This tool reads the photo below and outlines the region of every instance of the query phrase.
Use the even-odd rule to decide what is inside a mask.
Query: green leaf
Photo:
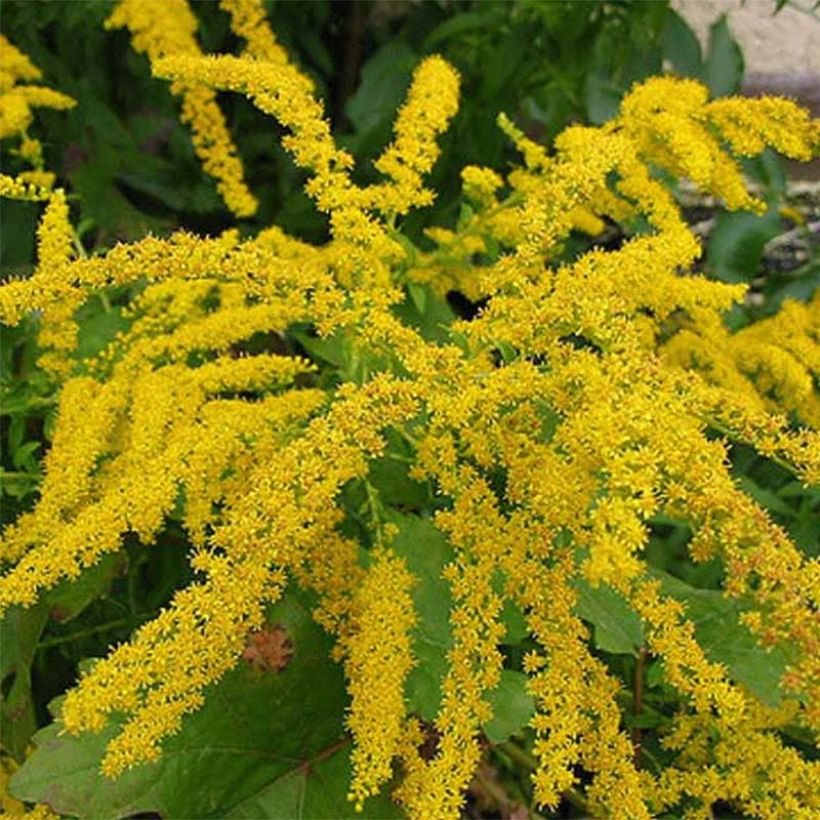
[[[527,57],[527,48],[532,32],[526,25],[518,24],[510,28],[503,37],[486,56],[487,61],[484,65],[478,90],[479,98],[497,103],[497,98],[503,93],[506,88],[515,86],[515,74],[522,62]]]
[[[780,219],[775,209],[770,209],[765,215],[759,216],[746,211],[720,212],[716,218],[716,226],[709,239],[707,251],[707,266],[712,275],[723,281],[733,283],[744,282],[754,275],[760,262],[765,244],[780,232]]]
[[[412,71],[419,58],[415,51],[404,40],[394,40],[378,50],[365,64],[361,72],[361,80],[358,90],[348,101],[345,107],[346,114],[354,125],[357,131],[368,132],[382,125],[386,119],[391,122],[408,86]]]
[[[78,313],[77,320],[79,325],[78,342],[75,356],[79,358],[87,358],[97,355],[111,342],[118,333],[129,326],[129,321],[122,317],[120,308],[114,308],[107,310],[101,307],[99,301],[95,300],[82,308]]]
[[[0,493],[5,494],[17,499],[22,499],[36,491],[39,480],[39,474],[31,474],[27,473],[21,474],[10,473],[0,469]]]
[[[251,820],[262,818],[281,820],[334,820],[341,817],[351,816],[351,804],[346,798],[352,774],[348,745],[336,744],[323,751],[313,760],[291,769],[252,797],[241,802],[227,814],[226,818],[247,818]],[[364,810],[355,816],[365,818],[399,818],[403,816],[401,810],[386,795],[378,795],[365,802]]]
[[[325,338],[310,335],[307,330],[291,329],[290,333],[304,348],[311,356],[339,368],[344,364],[345,355],[343,347],[344,340],[339,333]]]
[[[62,736],[54,723],[36,735],[37,749],[12,780],[12,793],[20,799],[48,803],[54,810],[81,818],[115,818],[150,812],[166,817],[222,817],[295,772],[342,739],[346,695],[341,669],[329,659],[331,640],[312,620],[304,598],[293,591],[268,611],[268,625],[282,627],[293,647],[292,659],[282,671],[255,668],[243,661],[207,691],[204,707],[186,718],[180,732],[166,741],[159,761],[134,768],[113,781],[102,777],[98,768],[106,744],[117,730],[114,724],[98,735]],[[340,810],[349,784],[336,779],[325,781],[325,787],[339,790],[324,797]],[[352,804],[348,805],[347,815],[354,815]]]
[[[696,639],[709,659],[725,665],[732,679],[744,685],[763,702],[771,706],[777,706],[782,698],[779,682],[785,671],[788,659],[784,650],[778,646],[768,649],[760,646],[750,631],[739,621],[739,617],[746,608],[739,600],[728,598],[720,591],[695,588],[660,570],[653,570],[653,575],[661,580],[663,593],[682,601],[686,606],[686,615],[694,623]]]
[[[488,739],[493,743],[503,743],[526,726],[534,714],[535,706],[533,698],[527,691],[526,686],[528,678],[524,673],[512,670],[503,669],[498,687],[488,694],[488,699],[493,709],[493,718],[484,725],[484,731]]]
[[[680,75],[690,77],[700,77],[702,70],[702,61],[700,45],[692,29],[680,15],[670,8],[667,12],[661,37],[664,57],[669,60],[676,72]]]
[[[640,619],[625,600],[610,586],[603,584],[594,588],[586,581],[580,578],[574,583],[579,594],[575,609],[580,617],[594,626],[594,640],[597,648],[613,654],[628,654],[637,655],[637,650],[645,643]]]
[[[3,199],[0,206],[0,263],[6,276],[13,273],[23,273],[31,269],[31,264],[35,254],[35,244],[36,228],[42,207],[39,203]]]
[[[393,306],[392,311],[405,323],[417,329],[426,340],[436,342],[449,341],[448,327],[454,322],[455,315],[446,300],[436,295],[428,286],[417,286],[424,295],[423,300],[423,307],[419,307],[420,298],[411,292],[407,294],[402,302]]]
[[[63,623],[71,620],[81,613],[92,601],[105,594],[109,589],[114,578],[125,573],[128,563],[127,555],[124,551],[104,555],[98,563],[86,569],[78,578],[65,581],[43,596],[52,619]]]
[[[458,13],[436,26],[427,36],[424,42],[425,51],[435,48],[444,41],[467,32],[472,32],[484,28],[495,23],[498,19],[498,14],[492,13],[498,9],[492,9],[491,13],[485,13],[485,9],[479,6],[480,10]]]
[[[419,314],[423,316],[425,310],[427,291],[423,286],[416,283],[410,282],[407,287],[408,292]]]
[[[23,759],[26,748],[37,727],[32,691],[31,666],[39,639],[48,617],[48,609],[43,603],[28,609],[16,607],[9,610],[0,622],[0,680],[2,684],[2,694],[0,698],[0,735],[3,749],[19,760]]]
[[[42,444],[38,441],[34,440],[28,441],[16,448],[13,454],[12,459],[15,468],[19,470],[23,470],[34,474],[38,469],[38,463],[35,454]]]
[[[757,503],[774,513],[790,518],[794,518],[797,512],[790,505],[785,502],[775,493],[761,486],[747,475],[741,475],[736,479],[742,490],[752,497]]]
[[[410,478],[409,473],[409,463],[393,456],[401,453],[388,452],[384,457],[371,461],[369,467],[368,480],[378,491],[381,499],[384,503],[404,510],[421,509],[428,503],[430,494],[427,485]]]
[[[592,124],[599,125],[610,120],[617,115],[623,92],[620,87],[613,83],[610,76],[600,71],[596,70],[591,72],[587,77],[584,90],[584,98],[588,119]]]
[[[767,148],[759,155],[743,158],[742,165],[744,174],[759,184],[763,190],[763,196],[769,201],[783,199],[788,180],[783,161],[773,149]]]
[[[452,603],[448,585],[441,577],[442,570],[452,557],[452,550],[443,534],[428,520],[415,517],[397,515],[392,519],[400,528],[392,544],[394,551],[405,559],[409,568],[418,580],[412,596],[419,621],[413,631],[413,650],[417,663],[407,678],[406,689],[409,710],[429,721],[435,718],[441,702],[441,682],[448,668],[447,653],[452,643],[449,615]]]
[[[500,618],[506,629],[502,643],[509,645],[516,645],[522,642],[529,635],[529,630],[526,619],[520,608],[510,600],[505,598]]]
[[[739,89],[743,74],[744,66],[742,51],[734,39],[728,26],[726,15],[722,15],[710,28],[709,39],[709,45],[703,68],[702,78],[708,87],[713,97],[735,94]]]

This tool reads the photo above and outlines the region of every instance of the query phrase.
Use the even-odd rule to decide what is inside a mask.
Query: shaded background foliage
[[[614,0],[372,2],[364,0],[267,3],[276,35],[316,84],[341,143],[357,157],[359,182],[374,177],[369,164],[388,140],[393,117],[420,58],[435,51],[442,54],[462,72],[462,108],[442,141],[442,156],[430,180],[439,197],[432,210],[409,216],[404,228],[419,239],[422,221],[456,222],[460,167],[473,162],[505,170],[513,151],[495,121],[503,110],[531,135],[547,143],[571,121],[600,123],[612,116],[631,83],[666,69],[703,80],[717,96],[740,88],[744,61],[724,19],[714,22],[705,52],[684,20],[665,2]],[[201,169],[166,82],[151,77],[148,59],[132,50],[127,32],[102,28],[113,4],[107,0],[4,0],[0,28],[42,70],[45,83],[78,100],[71,112],[38,111],[34,132],[42,140],[46,163],[69,193],[79,242],[88,254],[124,240],[181,229],[212,236],[235,223]],[[257,727],[270,716],[270,703],[287,704],[286,714],[231,762],[206,750],[190,773],[201,782],[218,769],[227,773],[186,803],[174,754],[230,738],[233,730],[206,709],[191,718],[146,797],[145,774],[128,775],[120,787],[100,793],[93,764],[105,739],[57,739],[49,728],[38,742],[63,745],[49,760],[28,765],[17,781],[20,796],[53,800],[62,811],[80,816],[122,816],[147,811],[180,816],[335,816],[350,808],[337,798],[350,770],[340,722],[345,698],[341,674],[327,660],[327,638],[305,618],[307,604],[291,597],[269,616],[272,624],[286,624],[298,641],[299,650],[283,674],[266,683],[245,665],[216,687],[221,703],[244,698],[242,721]],[[2,750],[21,761],[36,729],[49,723],[49,702],[74,682],[80,666],[151,618],[190,577],[184,534],[172,519],[162,538],[162,549],[144,550],[134,543],[24,612],[15,610],[1,623]],[[817,249],[804,226],[805,203],[783,212],[787,180],[777,158],[769,153],[746,168],[771,205],[766,215],[716,213],[709,202],[683,200],[691,220],[709,237],[702,270],[725,281],[751,281],[757,296],[729,317],[736,328],[773,311],[786,295],[806,299],[818,285]],[[38,460],[48,446],[55,404],[53,388],[35,368],[34,318],[16,328],[3,328],[0,356],[1,520],[6,523],[32,504],[38,481]],[[786,660],[761,652],[717,591],[722,568],[714,562],[695,568],[686,558],[687,526],[657,521],[647,555],[671,593],[688,601],[703,645],[764,700],[776,702],[778,674]],[[310,242],[326,238],[326,224],[302,191],[304,178],[280,146],[281,129],[237,94],[219,98],[261,208],[239,227],[248,235],[273,222]],[[444,663],[448,637],[446,589],[438,576],[448,551],[433,529],[398,518],[403,539],[425,547],[426,563],[411,567],[421,579],[415,602],[427,630],[417,636],[418,667],[411,676],[412,708],[427,719],[436,713],[436,672]],[[508,813],[530,802],[526,753],[507,738],[523,731],[532,706],[516,673],[507,673],[495,698],[500,712],[485,733],[497,745],[491,767],[479,777],[469,810],[474,816]],[[820,496],[747,448],[733,448],[737,478],[810,555],[817,555]],[[629,683],[642,665],[640,623],[617,596],[581,589],[581,614],[594,628],[594,642],[612,669]],[[3,200],[0,213],[0,259],[4,275],[24,275],[34,267],[37,205]],[[88,351],[100,349],[121,325],[118,293],[114,291],[82,308],[81,345]],[[386,501],[421,512],[434,504],[429,488],[418,485],[409,497],[406,475],[389,459],[370,478]],[[216,2],[193,3],[205,52],[237,52],[239,44]],[[662,725],[674,697],[650,664],[641,714],[633,716],[633,731]],[[275,765],[246,778],[260,749],[296,737],[284,755],[314,765]],[[527,648],[519,613],[507,612],[506,654],[518,662]],[[784,234],[800,252],[764,269],[765,248]],[[326,727],[303,739],[292,719],[306,713]],[[348,509],[367,503],[361,487],[346,487]],[[440,315],[416,317],[433,325],[453,314],[439,305]],[[385,817],[392,806],[375,802],[367,811]],[[15,173],[17,159],[6,151],[3,171]],[[450,307],[468,313],[472,306],[454,296]],[[565,815],[584,811],[570,800],[560,810]],[[314,712],[321,694],[328,714]],[[620,242],[610,231],[596,242]],[[334,354],[314,346],[314,357]],[[433,307],[416,304],[419,315]],[[400,456],[401,441],[389,445]],[[321,691],[308,691],[321,678]]]

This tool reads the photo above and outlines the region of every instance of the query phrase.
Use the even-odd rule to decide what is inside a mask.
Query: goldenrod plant
[[[817,380],[820,375],[820,300],[786,303],[775,317],[733,334],[722,320],[746,289],[692,273],[701,245],[682,217],[669,181],[685,178],[732,210],[764,207],[746,187],[738,160],[770,148],[802,162],[818,154],[818,123],[789,99],[712,99],[697,81],[658,76],[633,87],[613,120],[599,127],[570,126],[550,146],[537,144],[506,117],[497,123],[520,152],[521,163],[505,175],[474,165],[462,171],[463,207],[455,224],[429,225],[421,242],[402,231],[406,214],[435,200],[424,180],[439,156],[438,139],[458,111],[459,75],[442,57],[430,56],[417,67],[389,143],[374,165],[383,181],[357,185],[352,155],[336,143],[313,86],[276,42],[256,0],[222,0],[246,51],[240,56],[203,56],[193,42],[193,16],[183,0],[159,4],[122,0],[108,25],[124,25],[181,102],[205,171],[216,176],[225,202],[240,216],[256,207],[215,100],[219,92],[241,93],[288,131],[282,142],[308,176],[305,189],[329,224],[329,242],[312,246],[272,226],[255,234],[149,236],[89,257],[78,252],[65,193],[45,180],[0,176],[3,196],[43,201],[37,270],[0,286],[0,319],[9,326],[39,315],[43,367],[59,394],[56,423],[36,504],[4,530],[0,609],[31,607],[56,584],[76,582],[129,539],[159,551],[169,519],[183,522],[195,578],[160,613],[86,671],[58,708],[60,734],[109,733],[99,770],[114,780],[162,760],[163,748],[246,654],[249,636],[265,629],[268,608],[295,588],[311,595],[313,619],[335,639],[331,657],[343,666],[349,699],[343,724],[352,741],[349,799],[357,811],[382,792],[413,818],[456,818],[487,747],[487,727],[503,706],[493,694],[512,673],[525,680],[531,753],[534,802],[549,812],[567,795],[594,817],[709,816],[715,803],[754,817],[814,817],[820,810],[820,773],[805,744],[820,727],[820,570],[729,471],[729,449],[745,444],[807,485],[820,481]],[[756,652],[786,657],[774,701],[707,650],[672,577],[657,570],[648,551],[654,528],[668,522],[689,529],[688,561],[722,566],[720,601],[732,605]],[[670,699],[653,753],[627,725],[633,706],[616,668],[591,634],[589,601],[614,601],[639,628],[638,673],[648,660]],[[436,712],[429,721],[416,707],[417,635],[428,626],[416,598],[426,542],[406,537],[422,524],[446,544],[448,559],[434,579],[448,592],[446,663],[434,677]],[[88,299],[116,288],[123,295],[123,327],[96,353],[78,349],[77,315]],[[404,466],[400,487],[431,489],[424,505],[383,492],[373,470],[392,458]],[[571,254],[569,241],[581,231],[596,236],[609,224],[623,227],[624,242]],[[35,78],[26,58],[4,42],[2,77]],[[447,320],[445,295],[455,290],[476,305],[472,316]],[[523,623],[519,654],[506,650],[511,612]],[[20,98],[64,106],[67,100],[26,91]]]

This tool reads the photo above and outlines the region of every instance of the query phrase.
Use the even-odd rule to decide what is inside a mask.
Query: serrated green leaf
[[[330,639],[312,620],[304,599],[292,592],[268,611],[268,624],[283,627],[293,647],[293,658],[283,671],[260,670],[243,661],[207,692],[204,707],[187,717],[180,732],[166,741],[159,761],[138,767],[111,781],[101,776],[98,767],[106,744],[116,731],[114,724],[98,735],[59,735],[59,724],[52,724],[34,737],[38,748],[13,779],[11,790],[18,799],[48,803],[57,812],[97,820],[126,817],[151,811],[165,817],[224,817],[235,807],[252,798],[341,740],[346,697],[341,669],[329,659]]]

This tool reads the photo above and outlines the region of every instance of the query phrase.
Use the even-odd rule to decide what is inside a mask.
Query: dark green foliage
[[[188,545],[173,520],[154,547],[131,543],[27,611],[12,610],[0,624],[2,750],[22,762],[33,737],[38,749],[13,780],[14,795],[80,818],[120,818],[148,812],[167,817],[324,818],[353,816],[345,795],[351,774],[344,718],[347,701],[341,669],[327,658],[331,640],[310,619],[311,602],[292,591],[269,612],[268,624],[285,629],[294,657],[279,671],[253,669],[246,660],[209,691],[204,709],[186,718],[181,732],[166,743],[161,760],[109,783],[96,771],[103,747],[117,726],[98,736],[60,737],[46,710],[48,702],[75,682],[81,664],[99,656],[157,613],[190,578]],[[707,82],[713,94],[734,93],[742,80],[743,60],[724,18],[714,24],[704,53],[689,26],[665,1],[589,0],[432,0],[416,2],[268,2],[276,36],[315,81],[341,143],[365,161],[375,157],[390,138],[392,121],[420,58],[439,51],[463,74],[462,107],[446,137],[431,182],[440,219],[455,222],[460,168],[471,162],[505,170],[513,152],[494,120],[503,110],[535,139],[547,142],[571,121],[600,123],[612,116],[630,84],[665,68]],[[167,83],[152,78],[146,58],[132,51],[127,33],[102,29],[113,4],[107,0],[3,0],[2,31],[43,70],[45,83],[76,98],[78,106],[69,112],[41,111],[32,130],[43,142],[46,163],[69,193],[79,241],[89,253],[152,231],[163,235],[180,228],[211,235],[235,224],[197,160]],[[395,435],[365,480],[346,485],[344,533],[371,547],[374,530],[388,522],[400,528],[394,546],[416,576],[414,650],[417,663],[407,682],[408,708],[428,724],[436,716],[451,638],[449,590],[440,575],[453,550],[431,521],[441,504],[430,485],[407,478],[409,443]],[[722,568],[717,561],[695,567],[685,554],[690,531],[678,522],[657,518],[646,556],[667,593],[683,602],[709,657],[726,665],[732,678],[772,705],[780,700],[778,681],[789,658],[760,648],[739,620],[745,604],[720,595]],[[820,282],[816,251],[788,270],[761,270],[767,243],[788,229],[804,239],[808,229],[794,225],[777,210],[786,188],[783,167],[768,153],[746,169],[761,186],[770,209],[762,216],[722,213],[716,217],[705,255],[704,274],[731,282],[752,282],[761,299],[735,310],[730,319],[737,328],[772,311],[787,297],[807,299]],[[0,337],[0,521],[6,525],[33,504],[57,406],[53,387],[35,366],[37,319],[33,317]],[[280,146],[278,126],[236,95],[220,98],[261,212],[239,226],[247,234],[274,222],[295,235],[320,242],[327,226],[302,191],[303,178]],[[641,622],[613,589],[580,584],[577,613],[588,623],[596,652],[623,681],[626,704],[636,674],[645,676],[646,694],[640,714],[629,714],[629,729],[662,727],[676,703],[658,663],[646,658]],[[503,612],[505,670],[490,699],[496,715],[483,729],[489,742],[503,745],[493,758],[508,793],[529,801],[525,756],[532,708],[520,662],[530,645],[522,613],[508,606]],[[744,447],[731,452],[737,481],[785,528],[808,556],[820,553],[820,495]],[[35,265],[34,232],[40,208],[31,203],[1,202],[0,255],[4,276],[27,275]],[[441,338],[443,328],[477,307],[414,285],[396,312],[429,339]],[[98,352],[124,325],[117,293],[81,308],[80,356]],[[351,362],[342,338],[319,339],[307,326],[291,329],[284,343],[320,366],[330,363],[354,379],[367,362]],[[194,4],[205,50],[236,52],[240,45],[216,2]],[[364,817],[396,817],[396,808],[384,794],[366,803]],[[664,751],[648,732],[643,743],[648,767]],[[370,163],[359,161],[360,180],[375,178]],[[4,158],[4,172],[19,171],[12,155]],[[564,804],[562,817],[583,811]],[[545,432],[557,419],[544,418]]]

